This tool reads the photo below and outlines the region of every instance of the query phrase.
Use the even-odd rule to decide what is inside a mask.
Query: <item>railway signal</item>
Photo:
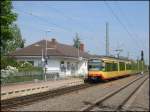
[[[145,60],[144,59],[144,53],[142,49],[141,54],[141,61]]]
[[[144,68],[144,53],[142,49],[141,52],[141,56],[142,66],[142,70],[141,74],[143,74]]]

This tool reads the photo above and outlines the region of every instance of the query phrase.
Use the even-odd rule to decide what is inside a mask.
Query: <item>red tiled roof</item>
[[[47,56],[59,56],[74,57],[78,57],[78,49],[73,47],[74,46],[58,43],[59,42],[54,42],[47,40]],[[41,56],[42,54],[42,48],[43,50],[43,54],[45,54],[46,42],[46,40],[42,40],[40,41],[35,43],[24,48],[17,50],[16,51],[9,54],[11,56]],[[89,58],[91,55],[85,52],[81,51],[79,52],[79,56],[86,58]]]

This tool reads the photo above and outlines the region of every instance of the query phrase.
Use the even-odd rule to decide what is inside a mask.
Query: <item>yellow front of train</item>
[[[88,62],[88,80],[99,80],[97,81],[102,80],[106,79],[105,78],[104,72],[105,68],[105,63],[100,59],[90,59]]]

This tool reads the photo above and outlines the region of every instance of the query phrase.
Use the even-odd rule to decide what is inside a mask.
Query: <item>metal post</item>
[[[45,73],[45,64],[44,66],[45,61],[43,55],[43,47],[42,50],[42,60],[41,58],[42,62],[43,72],[43,79],[44,81]]]
[[[45,80],[46,82],[47,80],[46,74],[47,70],[47,65],[46,67],[47,63],[46,64],[47,60],[47,38],[45,41],[45,60],[44,65],[45,69],[44,67],[45,74],[45,78],[44,76]],[[46,33],[46,39],[47,37],[47,32],[50,32],[48,31],[44,32]]]
[[[78,66],[78,76],[79,74],[79,46],[80,46],[78,42],[78,64],[77,62]]]
[[[45,65],[44,63],[45,68],[44,69],[45,73],[45,77],[44,77],[46,82],[47,79],[46,74],[46,69],[47,65],[46,67],[47,62],[46,64],[47,58],[47,40],[46,38],[46,42],[45,51],[45,63],[44,61]]]
[[[47,58],[48,60],[47,53],[47,40],[46,38],[45,50],[45,81],[47,81],[46,73],[47,71],[47,60],[48,62]],[[52,31],[48,30],[46,32],[46,36],[47,38],[47,32],[51,32]]]
[[[108,27],[108,23],[106,21],[106,56],[109,56],[109,35],[108,34],[109,32],[108,29],[109,31]]]

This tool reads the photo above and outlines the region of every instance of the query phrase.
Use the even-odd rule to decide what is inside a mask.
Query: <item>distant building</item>
[[[87,63],[88,59],[91,55],[85,52],[84,49],[84,44],[81,44],[80,49],[75,48],[71,45],[62,44],[56,41],[56,39],[52,39],[51,41],[47,40],[42,40],[26,47],[21,49],[16,50],[15,52],[10,53],[10,57],[11,56],[15,58],[19,61],[27,61],[31,63],[35,66],[37,66],[42,67],[44,63],[42,62],[47,58],[46,64],[47,63],[46,67],[47,69],[47,73],[51,73],[56,72],[60,75],[59,76],[85,75],[88,73],[87,67]],[[46,44],[47,46],[47,53],[46,50]]]

